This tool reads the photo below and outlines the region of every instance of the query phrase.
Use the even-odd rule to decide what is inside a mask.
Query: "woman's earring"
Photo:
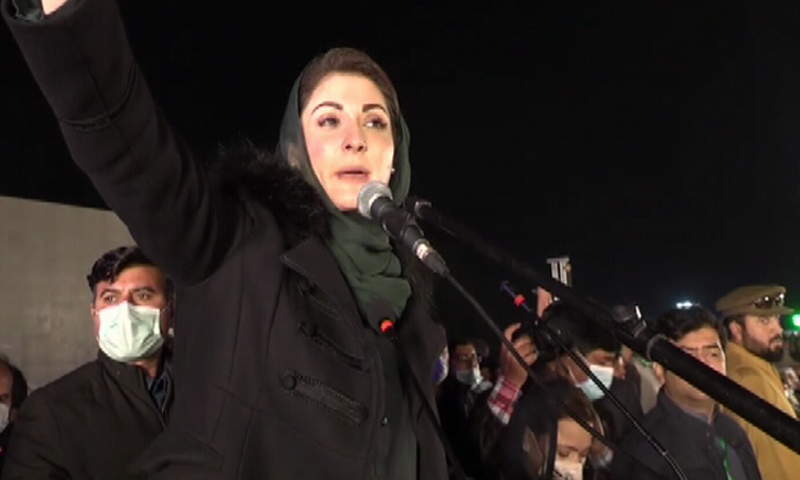
[[[395,173],[395,169],[393,166],[391,169],[391,173],[393,174]]]

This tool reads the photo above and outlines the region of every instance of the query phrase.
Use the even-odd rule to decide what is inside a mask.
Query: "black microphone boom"
[[[580,295],[570,287],[549,276],[540,274],[522,262],[489,243],[472,231],[434,210],[429,201],[411,197],[406,200],[406,206],[416,217],[426,221],[472,247],[500,265],[540,286],[590,316],[593,320],[614,331],[622,342],[636,352],[648,359],[656,361],[747,421],[796,452],[800,454],[800,430],[798,421],[730,379],[705,365],[694,357],[676,346],[665,337],[655,332],[642,321],[627,321],[615,318],[610,310],[594,301]]]
[[[391,191],[387,185],[377,181],[371,181],[362,187],[358,195],[357,203],[359,213],[368,219],[377,220],[388,235],[406,246],[430,269],[441,276],[446,276],[449,270],[444,260],[425,238],[421,229],[410,214],[394,204]]]

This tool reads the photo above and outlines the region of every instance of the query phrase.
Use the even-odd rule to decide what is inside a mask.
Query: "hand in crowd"
[[[545,309],[551,304],[553,303],[553,297],[551,293],[539,287],[537,290],[537,315],[541,318]]]
[[[43,11],[46,15],[50,14],[54,12],[64,4],[65,4],[67,0],[42,0],[42,5]]]
[[[499,358],[500,366],[500,372],[506,380],[514,384],[519,388],[524,384],[527,379],[528,375],[526,371],[516,360],[504,345],[501,349]],[[538,354],[535,345],[532,340],[528,335],[523,335],[512,341],[513,336],[520,328],[522,324],[516,323],[506,328],[504,332],[505,337],[512,343],[516,351],[525,361],[527,365],[531,365],[536,361]]]

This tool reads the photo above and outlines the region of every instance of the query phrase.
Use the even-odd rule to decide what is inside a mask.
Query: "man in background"
[[[14,422],[18,414],[19,409],[26,398],[28,393],[28,384],[21,370],[13,364],[4,355],[0,355],[0,475],[2,472],[6,453],[13,428]]]
[[[780,321],[782,315],[792,314],[793,310],[784,306],[786,288],[776,285],[741,286],[717,300],[716,307],[727,327],[731,339],[726,350],[729,377],[791,417],[798,418],[785,394],[783,383],[774,364],[782,359],[784,350],[783,331]],[[740,417],[733,415],[746,431],[754,449],[763,478],[771,480],[785,480],[796,479],[800,473],[800,456],[796,453]]]

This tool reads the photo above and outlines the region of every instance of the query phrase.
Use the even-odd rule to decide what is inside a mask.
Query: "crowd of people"
[[[402,202],[410,188],[409,134],[393,84],[381,67],[362,51],[336,47],[313,59],[300,73],[290,92],[275,152],[262,151],[249,144],[224,151],[217,162],[204,163],[171,127],[157,106],[131,52],[117,3],[106,0],[2,0],[2,15],[59,124],[72,157],[130,231],[138,246],[122,246],[100,255],[88,274],[97,359],[28,394],[23,375],[9,360],[0,363],[3,470],[0,479],[306,479],[443,480],[463,472],[475,479],[671,478],[671,471],[607,397],[608,390],[668,449],[689,479],[788,480],[800,467],[800,457],[666,369],[628,352],[614,335],[565,302],[542,302],[541,318],[556,331],[561,342],[541,342],[529,328],[512,324],[505,333],[534,376],[502,349],[492,364],[485,341],[451,342],[434,316],[431,273],[377,224],[356,212],[358,194],[368,181],[387,184],[395,202]],[[717,302],[718,315],[698,307],[665,312],[653,326],[683,350],[796,418],[787,389],[773,365],[783,347],[779,318],[786,313],[782,286],[739,288]],[[597,440],[591,433],[601,433],[618,449]]]
[[[541,307],[541,320],[558,339],[534,334],[521,324],[512,324],[503,332],[534,374],[533,378],[504,346],[493,356],[485,339],[452,340],[439,354],[427,384],[434,390],[437,415],[454,456],[447,459],[447,478],[457,478],[460,470],[472,479],[646,479],[673,478],[672,468],[607,396],[613,394],[632,417],[669,452],[688,479],[750,480],[791,478],[800,456],[746,421],[727,410],[702,391],[660,365],[633,353],[599,322],[565,302],[548,300]],[[166,430],[175,408],[174,360],[176,293],[173,281],[136,246],[122,246],[103,253],[91,267],[86,279],[93,299],[90,314],[98,349],[97,359],[30,393],[23,372],[6,357],[0,357],[0,479],[67,478],[146,478],[148,472],[164,467],[151,459],[160,453],[152,451]],[[799,393],[796,367],[775,368],[785,355],[780,317],[792,312],[782,304],[786,289],[775,286],[742,286],[717,301],[717,314],[698,306],[667,311],[652,321],[652,328],[712,369],[731,378],[795,419]],[[605,388],[601,388],[586,374],[590,371]],[[614,449],[592,435],[603,435]],[[351,419],[361,413],[351,404]],[[407,465],[395,464],[398,472]]]
[[[800,456],[715,401],[704,392],[663,367],[640,356],[620,344],[614,334],[600,326],[601,322],[560,301],[545,308],[540,317],[562,338],[529,356],[536,379],[528,379],[524,369],[502,348],[498,368],[489,372],[481,370],[480,341],[466,340],[450,343],[450,375],[439,385],[438,402],[443,425],[472,478],[577,478],[622,479],[675,478],[672,467],[585,373],[588,368],[617,400],[672,456],[688,479],[723,479],[792,478]],[[783,330],[779,319],[792,311],[783,305],[785,288],[773,285],[740,287],[717,301],[717,313],[698,306],[667,311],[651,321],[650,327],[718,373],[726,375],[796,420],[798,412],[793,406],[797,388],[795,366],[779,370],[774,366],[784,358]],[[618,447],[614,451],[592,437],[589,431],[565,415],[554,396],[569,404],[570,394],[582,398],[591,413],[582,418]],[[521,353],[528,351],[529,337],[520,337],[514,344]],[[511,340],[518,325],[505,331]],[[576,406],[571,411],[586,411]]]

